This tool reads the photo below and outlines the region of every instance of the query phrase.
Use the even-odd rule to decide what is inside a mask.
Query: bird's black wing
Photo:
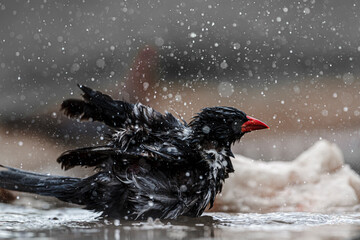
[[[199,153],[200,152],[195,151],[188,146],[180,142],[176,143],[165,142],[161,144],[148,145],[144,144],[140,147],[160,159],[158,161],[166,162],[166,163],[174,166],[179,165],[189,165],[198,163],[203,160]]]
[[[135,104],[128,103],[124,101],[114,100],[109,96],[98,91],[95,91],[83,85],[78,85],[80,89],[84,92],[83,96],[83,100],[75,99],[67,99],[62,103],[61,108],[68,117],[75,118],[79,118],[82,120],[91,120],[103,122],[107,125],[114,128],[125,128],[136,125],[145,126],[153,131],[166,131],[175,127],[184,127],[182,123],[172,115],[169,112],[164,115],[147,106],[143,105],[139,103]]]
[[[126,151],[115,148],[111,146],[107,146],[89,147],[66,151],[56,161],[60,163],[62,168],[66,170],[70,169],[76,166],[81,166],[103,168],[109,163],[113,164],[124,165],[124,166],[138,161],[141,159],[147,162],[157,164],[163,164],[169,167],[181,165],[189,165],[198,162],[202,159],[195,150],[193,151],[184,146],[176,146],[169,143],[159,144],[154,144],[150,145],[144,144],[126,150]]]
[[[95,91],[83,85],[78,85],[80,89],[84,92],[83,97],[84,100],[74,99],[67,99],[62,103],[61,108],[68,117],[75,118],[79,118],[82,120],[91,120],[103,122],[111,127],[121,127],[127,119],[132,110],[134,105],[126,102],[120,101],[114,101],[110,96],[103,94],[99,91]]]
[[[65,170],[67,170],[77,166],[95,167],[101,164],[110,157],[115,154],[115,153],[111,147],[103,146],[99,146],[101,147],[89,147],[72,150],[67,151],[63,153],[58,157],[57,162],[61,164],[61,167]]]
[[[61,164],[61,167],[65,170],[71,169],[76,166],[80,166],[93,167],[104,168],[107,163],[107,160],[111,159],[111,163],[117,163],[125,165],[135,160],[142,159],[148,160],[150,157],[147,153],[143,152],[126,152],[119,150],[113,148],[108,146],[100,146],[96,147],[91,147],[81,148],[64,152],[56,161]]]

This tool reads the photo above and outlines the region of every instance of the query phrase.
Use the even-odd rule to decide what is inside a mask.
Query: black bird
[[[246,133],[255,130],[269,128],[265,124],[232,107],[213,107],[205,108],[193,118],[189,124],[179,120],[169,113],[162,114],[140,103],[132,104],[122,101],[117,101],[106,95],[79,84],[80,89],[84,92],[83,100],[71,99],[65,100],[61,107],[65,114],[70,117],[103,122],[112,128],[112,133],[106,145],[76,149],[64,152],[57,160],[65,170],[78,166],[95,167],[98,171],[93,175],[85,179],[68,177],[38,174],[7,167],[7,170],[0,171],[0,187],[11,190],[34,193],[45,196],[53,196],[63,201],[83,205],[88,209],[101,212],[103,217],[127,219],[145,219],[149,217],[168,219],[173,219],[182,215],[195,217],[200,216],[208,205],[212,207],[217,193],[221,192],[224,181],[234,171],[230,158],[234,156],[231,151],[231,145]]]

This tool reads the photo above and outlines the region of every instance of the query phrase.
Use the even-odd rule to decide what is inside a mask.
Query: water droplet
[[[114,222],[114,226],[120,226],[120,220],[119,219],[115,219]]]
[[[233,46],[234,49],[236,50],[240,49],[241,46],[240,43],[234,43]]]
[[[80,68],[80,64],[76,63],[74,63],[71,67],[70,71],[73,73],[77,72]]]
[[[149,86],[149,83],[148,82],[144,82],[143,84],[143,88],[145,92],[148,88]]]
[[[192,31],[189,35],[190,38],[194,38],[197,37],[197,34],[193,32]]]
[[[183,192],[187,191],[187,189],[186,185],[181,185],[180,187],[180,191]]]
[[[225,59],[222,63],[221,61],[220,67],[223,69],[225,69],[229,66],[228,65],[226,61]]]
[[[163,38],[159,37],[158,36],[155,40],[155,45],[159,47],[161,47],[164,43],[164,42]]]
[[[210,131],[211,130],[209,126],[204,126],[202,129],[203,133],[208,134]]]
[[[96,66],[99,68],[102,68],[102,70],[105,66],[105,60],[101,58],[102,59],[98,59],[96,62]]]
[[[179,94],[178,93],[175,97],[175,101],[178,102],[180,102],[182,99],[181,95]]]
[[[304,13],[306,14],[310,14],[311,10],[310,12],[310,8],[306,7],[305,9],[304,7]]]
[[[233,84],[229,83],[231,82],[223,81],[225,82],[221,82],[218,86],[218,92],[221,97],[230,97],[234,92],[234,88]]]
[[[57,39],[58,42],[63,42],[63,37],[62,36],[58,36]]]

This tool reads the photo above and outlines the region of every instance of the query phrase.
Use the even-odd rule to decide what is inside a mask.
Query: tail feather
[[[40,195],[47,196],[53,196],[65,201],[68,194],[76,189],[76,185],[81,181],[81,179],[68,177],[54,176],[34,173],[28,172],[13,168],[7,167],[0,165],[2,167],[8,169],[4,171],[0,171],[0,187],[10,190],[32,193],[36,193]],[[72,202],[72,199],[67,202]],[[73,202],[76,203],[77,201]]]
[[[59,176],[55,176],[33,173],[0,165],[0,166],[8,170],[0,171],[0,188],[11,190],[38,194],[44,196],[50,196],[55,197],[63,201],[76,204],[85,205],[86,209],[93,210],[98,212],[103,211],[104,214],[108,215],[115,214],[110,211],[111,204],[115,198],[116,199],[115,203],[124,202],[124,194],[125,190],[120,182],[115,181],[109,173],[99,173],[84,179]],[[114,181],[113,185],[108,183]]]

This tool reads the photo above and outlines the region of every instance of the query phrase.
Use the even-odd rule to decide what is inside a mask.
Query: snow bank
[[[345,165],[341,151],[336,145],[324,140],[322,140],[303,153],[293,161],[289,162],[267,162],[257,161],[238,155],[233,160],[235,171],[225,183],[222,195],[217,197],[216,211],[253,212],[286,211],[301,211],[326,212],[341,208],[345,208],[352,207],[359,204],[360,200],[360,176],[352,170],[349,166]]]

